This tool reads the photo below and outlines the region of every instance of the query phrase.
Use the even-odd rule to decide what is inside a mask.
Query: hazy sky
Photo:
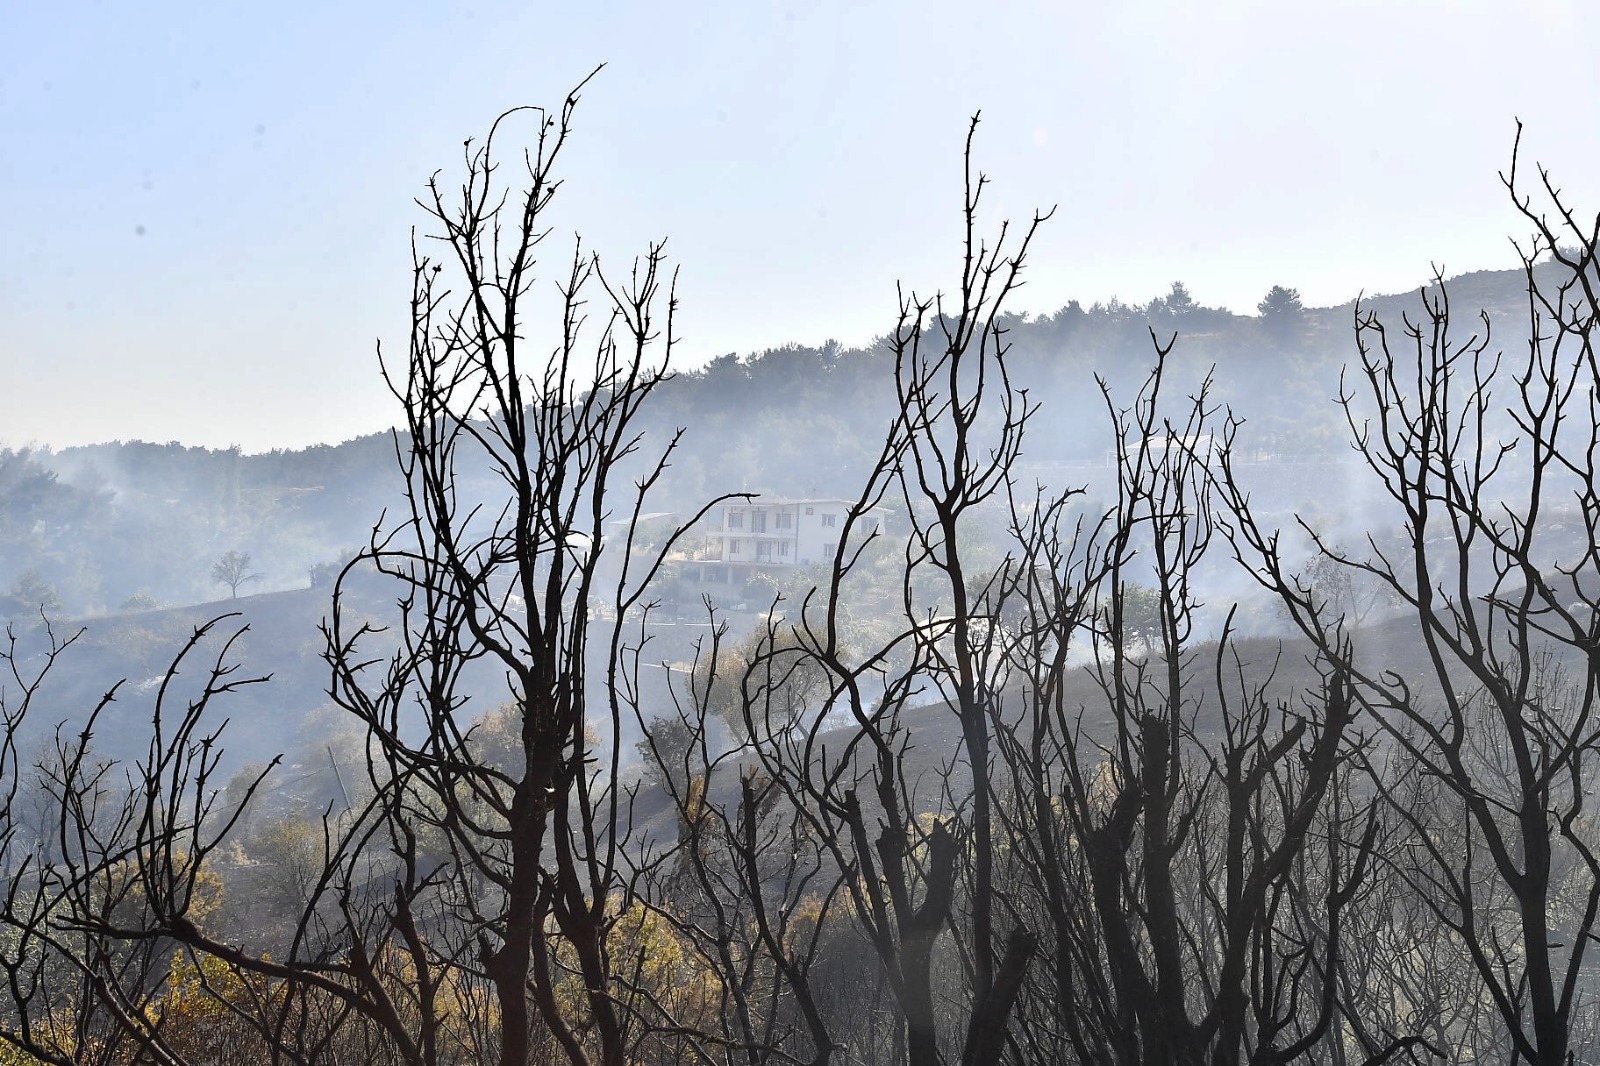
[[[1416,286],[1438,261],[1452,273],[1511,264],[1508,236],[1522,233],[1497,182],[1521,116],[1526,156],[1546,162],[1581,207],[1600,210],[1600,103],[1596,17],[1577,2],[973,2],[703,3],[195,2],[16,3],[0,4],[0,443],[61,445],[126,437],[261,449],[342,440],[397,420],[376,374],[375,339],[403,351],[411,226],[424,220],[411,201],[434,169],[459,167],[462,142],[516,103],[554,103],[597,62],[608,63],[581,103],[559,225],[617,261],[662,236],[682,268],[681,365],[795,341],[863,343],[893,325],[896,279],[926,290],[949,282],[957,245],[961,138],[970,112],[984,110],[977,155],[992,178],[994,217],[1058,204],[1017,307],[1051,312],[1070,299],[1147,301],[1181,278],[1199,301],[1249,313],[1271,284],[1296,286],[1311,305]]]

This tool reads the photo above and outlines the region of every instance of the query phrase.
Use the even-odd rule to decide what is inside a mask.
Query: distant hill
[[[214,655],[220,639],[248,626],[234,650],[243,672],[273,679],[230,696],[218,709],[231,721],[224,740],[228,770],[285,753],[284,779],[312,799],[330,800],[341,758],[359,766],[360,752],[339,747],[352,723],[329,705],[319,625],[330,607],[329,569],[364,543],[383,512],[403,500],[392,438],[376,435],[336,445],[261,454],[126,441],[50,452],[0,451],[0,588],[11,588],[0,605],[24,643],[38,640],[39,597],[54,617],[80,619],[85,632],[43,694],[30,743],[45,744],[56,721],[77,722],[116,684],[116,699],[97,725],[97,749],[135,759],[148,743],[150,709],[172,656],[197,626],[226,613],[206,651]],[[1275,323],[1201,307],[1175,312],[1159,299],[1144,307],[1068,305],[1056,313],[1009,322],[1011,375],[1039,406],[1017,474],[1061,487],[1082,485],[1091,504],[1114,494],[1100,378],[1118,403],[1126,403],[1151,364],[1151,333],[1179,335],[1167,388],[1176,393],[1214,375],[1214,399],[1246,417],[1241,471],[1259,518],[1288,529],[1302,512],[1353,541],[1376,528],[1333,396],[1350,355],[1353,306],[1301,310]],[[644,417],[648,437],[659,444],[680,426],[688,430],[661,487],[658,509],[687,512],[718,491],[852,494],[877,450],[893,403],[888,353],[882,344],[860,349],[790,346],[742,358],[729,356],[667,382]],[[1456,278],[1448,284],[1466,336],[1483,308],[1505,348],[1521,342],[1526,282],[1520,271],[1491,271]],[[248,551],[255,576],[238,599],[222,599],[210,567],[227,550]],[[648,662],[687,663],[704,629],[683,624],[656,630]],[[394,589],[357,581],[346,604],[349,613],[391,622]],[[504,681],[488,665],[465,681],[475,716],[504,699]],[[1207,570],[1208,598],[1222,606],[1249,592],[1246,581],[1220,564]],[[1418,313],[1420,291],[1362,301],[1397,330],[1402,312]],[[1270,634],[1281,622],[1243,613],[1250,654],[1278,654]],[[647,671],[647,701],[668,706],[672,671]],[[1282,649],[1289,688],[1308,680],[1294,645]],[[460,487],[467,496],[492,492],[489,479],[464,470]],[[925,749],[940,750],[937,709],[929,709]],[[1407,646],[1402,632],[1379,641],[1397,655]],[[179,689],[200,679],[198,658],[181,675]]]
[[[308,586],[312,567],[348,557],[402,493],[389,435],[379,434],[338,444],[252,455],[166,443],[118,442],[54,451],[0,451],[0,615],[31,615],[47,593],[63,612],[84,618],[112,614],[124,605],[201,603],[223,591],[209,575],[213,562],[227,550],[249,553],[256,577],[246,591],[281,591]],[[1151,333],[1179,338],[1169,369],[1169,395],[1193,389],[1211,372],[1214,399],[1247,420],[1240,442],[1254,454],[1304,460],[1346,456],[1346,430],[1334,402],[1341,370],[1353,355],[1352,305],[1294,311],[1270,321],[1190,304],[1168,295],[1142,305],[1069,303],[1055,313],[1009,320],[1011,374],[1041,408],[1030,429],[1023,461],[1038,467],[1103,461],[1108,443],[1105,406],[1095,379],[1103,379],[1119,404],[1129,401],[1152,361]],[[745,356],[726,355],[666,383],[642,415],[650,446],[663,447],[678,428],[687,430],[659,491],[655,510],[689,511],[720,491],[752,491],[786,495],[853,494],[878,450],[894,404],[888,353],[882,343],[851,350],[830,342],[819,347],[791,345]],[[1474,272],[1449,281],[1453,304],[1468,332],[1486,309],[1504,346],[1516,346],[1525,331],[1525,282],[1520,270]],[[1402,311],[1418,312],[1418,291],[1364,300],[1398,331]]]

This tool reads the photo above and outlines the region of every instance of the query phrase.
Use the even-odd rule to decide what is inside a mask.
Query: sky
[[[459,174],[463,144],[516,104],[555,104],[598,63],[576,116],[553,239],[581,238],[608,263],[624,263],[662,237],[680,270],[679,367],[796,342],[863,344],[893,327],[897,281],[924,292],[950,286],[958,268],[961,147],[970,115],[982,111],[975,158],[991,179],[989,220],[1057,208],[1038,240],[1017,309],[1048,314],[1071,300],[1145,302],[1181,279],[1199,302],[1249,314],[1271,285],[1294,286],[1313,307],[1418,286],[1438,263],[1450,274],[1516,265],[1510,238],[1525,236],[1500,181],[1521,118],[1524,158],[1546,164],[1579,210],[1600,211],[1600,22],[1575,2],[1303,2],[1239,0],[1067,3],[858,0],[623,3],[282,0],[276,3],[0,2],[0,446],[57,446],[130,438],[257,451],[337,442],[395,424],[399,415],[378,374],[377,345],[405,350],[411,231],[428,220],[414,203],[432,173]]]

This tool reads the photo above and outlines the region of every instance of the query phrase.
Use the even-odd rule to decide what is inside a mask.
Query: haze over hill
[[[380,433],[337,444],[253,454],[168,443],[116,442],[61,449],[0,450],[0,592],[0,614],[29,614],[43,601],[76,618],[149,606],[201,603],[224,591],[210,576],[213,562],[228,550],[249,553],[253,577],[242,590],[256,592],[306,587],[313,567],[335,563],[363,545],[382,514],[401,498],[392,440]],[[1153,359],[1151,334],[1179,337],[1169,366],[1168,395],[1194,389],[1212,373],[1212,399],[1246,420],[1238,438],[1241,455],[1249,459],[1340,464],[1349,457],[1344,416],[1335,403],[1341,373],[1354,354],[1352,303],[1310,310],[1288,305],[1264,317],[1242,316],[1196,304],[1179,287],[1142,305],[1068,303],[1054,314],[1010,321],[1010,373],[1039,406],[1017,474],[1056,485],[1094,485],[1110,439],[1097,377],[1105,381],[1116,404],[1127,404]],[[889,424],[895,402],[881,347],[846,349],[831,342],[815,347],[791,345],[742,356],[730,354],[666,383],[643,416],[647,435],[662,444],[680,427],[686,431],[656,497],[662,507],[688,513],[719,492],[752,491],[778,496],[853,495]],[[1512,351],[1524,341],[1525,277],[1509,269],[1464,275],[1448,282],[1455,309],[1483,309],[1499,330],[1495,344]],[[1337,480],[1298,476],[1278,487],[1265,470],[1262,506],[1286,516],[1297,508],[1348,509]],[[1365,298],[1363,305],[1397,326],[1402,312],[1419,313],[1415,293]]]
[[[71,672],[52,687],[41,722],[82,715],[113,683],[129,680],[100,726],[106,750],[135,754],[156,680],[187,633],[220,613],[237,613],[222,629],[250,628],[238,649],[246,668],[274,679],[234,697],[229,766],[287,752],[291,764],[315,775],[330,741],[319,623],[328,610],[332,576],[404,497],[391,435],[377,434],[334,445],[258,453],[143,442],[112,442],[63,450],[0,450],[0,602],[0,612],[26,631],[41,610],[88,625]],[[1237,440],[1241,474],[1258,516],[1288,531],[1290,555],[1309,551],[1294,529],[1298,513],[1352,543],[1392,527],[1350,455],[1344,414],[1333,399],[1353,351],[1353,303],[1313,310],[1286,303],[1257,318],[1194,305],[1179,284],[1167,295],[1139,305],[1067,305],[1052,315],[1010,321],[1010,374],[1039,406],[1014,472],[1021,483],[1082,489],[1088,508],[1104,507],[1117,493],[1103,383],[1118,408],[1130,404],[1154,357],[1153,339],[1179,338],[1167,365],[1167,396],[1196,389],[1211,374],[1211,402],[1245,418]],[[882,348],[848,349],[829,343],[726,356],[663,384],[641,422],[653,448],[686,429],[654,502],[686,515],[720,492],[751,491],[777,497],[854,497],[895,411],[891,377]],[[1230,606],[1245,605],[1232,624],[1244,633],[1283,633],[1283,620],[1236,567],[1210,563],[1202,625],[1218,633]],[[1516,346],[1526,279],[1519,270],[1459,276],[1448,283],[1454,306],[1480,308],[1506,333],[1496,343]],[[798,597],[805,575],[773,573],[751,587],[712,587],[722,609],[750,600],[758,611],[776,590]],[[680,664],[693,660],[700,629],[657,630],[652,656]],[[248,554],[248,572],[234,600],[212,574],[214,561],[228,551]],[[1364,299],[1363,306],[1396,323],[1421,307],[1417,292]],[[661,588],[691,621],[704,587],[668,574]],[[465,499],[494,500],[495,482],[461,475],[456,486]],[[504,694],[492,671],[477,679],[476,716]],[[349,610],[385,617],[383,597],[368,601],[359,582],[350,586]],[[1002,540],[1005,515],[991,515],[989,537]],[[736,612],[729,617],[742,631],[755,621]]]
[[[547,284],[554,201],[583,81],[555,109],[511,111],[421,198],[407,342],[383,367],[400,431],[266,453],[119,441],[0,454],[0,1061],[23,1064],[403,1064],[987,1066],[1589,1061],[1600,1046],[1600,847],[1592,797],[1600,760],[1599,243],[1545,172],[1502,180],[1532,237],[1519,271],[1483,272],[1408,293],[1318,309],[1274,284],[1250,316],[1203,304],[1181,280],[1154,299],[1016,313],[1049,216],[995,224],[969,138],[956,254],[942,292],[912,278],[872,344],[784,345],[672,372],[677,273],[659,242],[622,269],[580,249],[563,284]]]

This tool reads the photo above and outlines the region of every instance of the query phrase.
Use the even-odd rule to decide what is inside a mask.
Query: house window
[[[755,533],[765,533],[767,526],[767,512],[763,511],[751,511],[751,530]]]
[[[775,520],[776,528],[782,530],[790,529],[792,524],[792,515],[786,511],[776,513]]]
[[[757,543],[757,557],[758,561],[770,561],[772,557],[772,542],[768,541],[761,541]]]
[[[833,513],[826,513],[821,516],[821,525],[824,527],[835,527],[837,515]]]
[[[729,542],[729,554],[732,556],[740,554],[741,548],[741,542],[737,539],[731,539]]]
[[[742,529],[744,524],[744,514],[743,510],[729,510],[727,518],[727,524],[729,529]]]
[[[780,557],[788,557],[790,554],[790,543],[786,541],[779,543],[779,553]]]
[[[831,559],[835,556],[837,548],[836,543],[825,543],[823,546],[823,555],[824,559]]]

